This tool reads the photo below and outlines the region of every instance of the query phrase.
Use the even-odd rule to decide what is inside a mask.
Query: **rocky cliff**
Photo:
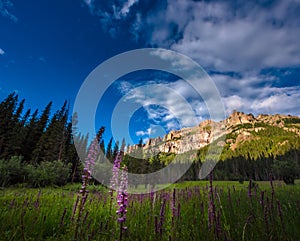
[[[251,134],[253,131],[257,132],[265,128],[266,125],[270,125],[280,127],[287,131],[291,131],[297,133],[300,137],[300,118],[295,116],[287,115],[278,115],[280,114],[273,115],[261,114],[255,117],[253,114],[246,114],[242,112],[235,111],[227,118],[219,122],[215,122],[211,120],[206,120],[202,122],[197,126],[188,128],[184,128],[180,130],[175,130],[170,132],[163,137],[153,138],[149,139],[147,143],[142,147],[145,152],[149,151],[159,153],[159,152],[170,153],[175,153],[177,154],[186,152],[192,150],[199,149],[209,144],[213,141],[223,136],[222,140],[217,144],[222,145],[226,143],[230,143],[230,148],[234,150],[239,143],[255,137]],[[134,152],[138,147],[136,144],[128,147],[126,152],[129,153]],[[229,134],[235,134],[230,136],[230,138],[224,138]]]

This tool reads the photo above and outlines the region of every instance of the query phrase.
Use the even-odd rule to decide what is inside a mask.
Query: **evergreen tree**
[[[119,150],[119,141],[116,141],[115,145],[113,149],[113,159],[112,157],[113,161],[116,157]]]
[[[112,144],[113,138],[111,138],[107,146],[106,154],[106,158],[111,161],[113,161],[113,157]]]
[[[39,163],[42,161],[49,161],[49,162],[62,159],[64,148],[65,141],[64,143],[66,133],[67,133],[66,129],[67,125],[68,113],[67,102],[65,102],[61,109],[54,114],[49,124],[39,140],[33,152],[33,157],[34,163]]]
[[[14,122],[14,115],[18,100],[18,96],[13,93],[12,93],[2,102],[0,104],[0,158],[8,159],[8,151],[7,149],[9,144],[9,138],[12,131],[14,127],[17,123]]]
[[[32,151],[36,144],[36,140],[35,138],[37,134],[37,126],[38,120],[37,116],[38,114],[38,110],[36,109],[29,120],[29,124],[25,123],[24,129],[25,133],[25,139],[22,145],[21,155],[24,157],[24,161],[28,163],[31,161]]]

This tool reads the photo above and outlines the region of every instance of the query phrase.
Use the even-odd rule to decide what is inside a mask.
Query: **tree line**
[[[72,133],[72,125],[76,124],[76,116],[71,117],[69,111],[69,105],[66,100],[58,111],[51,115],[52,102],[49,102],[41,112],[38,110],[24,109],[25,99],[20,100],[16,93],[10,93],[0,104],[0,186],[6,186],[21,183],[25,183],[31,186],[63,185],[69,182],[80,182],[83,168],[75,147],[73,137],[77,138],[80,150],[87,151],[89,144],[89,136],[78,133]],[[265,124],[261,131],[252,133],[254,138],[239,144],[233,151],[229,144],[225,144],[218,163],[214,169],[214,178],[220,180],[268,180],[270,173],[288,183],[293,183],[295,178],[300,178],[300,137],[294,133],[281,128]],[[123,160],[131,173],[152,173],[170,164],[175,158],[175,154],[169,153],[162,153],[149,157],[142,151],[142,139],[134,155],[125,155]],[[217,139],[213,144],[200,149],[195,154],[189,168],[179,181],[188,180],[198,180],[200,169],[205,159],[215,160],[214,152],[210,151],[207,158],[208,149],[213,147],[218,141]],[[101,127],[98,131],[96,137],[103,154],[101,158],[105,157],[112,162],[120,149],[118,140],[114,144],[112,137],[106,145],[102,137],[106,127]],[[184,161],[171,164],[180,169],[181,165],[185,165]],[[229,133],[226,139],[236,139],[235,133]],[[299,123],[299,119],[287,124]],[[121,146],[125,147],[125,140],[122,140]],[[185,153],[181,159],[185,160]]]
[[[52,104],[51,100],[40,113],[38,109],[34,110],[24,108],[25,99],[19,100],[19,96],[15,93],[10,93],[0,104],[0,185],[5,186],[24,182],[28,182],[31,186],[62,185],[68,182],[80,182],[83,167],[76,150],[72,134],[72,119],[69,112],[69,105],[66,100],[58,111],[51,115]],[[108,159],[112,161],[118,151],[118,141],[113,147],[113,139],[111,138],[106,147],[102,136],[106,128],[102,127],[98,131],[97,136],[100,147]],[[89,136],[78,133],[76,136],[79,140],[80,145],[83,150],[87,150],[89,143]]]

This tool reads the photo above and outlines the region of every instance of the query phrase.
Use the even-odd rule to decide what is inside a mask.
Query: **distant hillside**
[[[294,178],[300,178],[300,118],[295,116],[285,115],[271,115],[261,114],[256,116],[235,111],[227,118],[219,122],[215,122],[208,120],[202,122],[197,126],[180,130],[172,131],[161,138],[150,139],[146,144],[130,146],[127,150],[127,154],[131,153],[135,155],[126,155],[125,160],[129,170],[136,173],[147,173],[155,171],[171,163],[175,158],[184,160],[188,159],[192,161],[190,168],[180,180],[197,180],[199,177],[199,172],[201,167],[206,160],[218,161],[214,169],[214,178],[221,180],[245,180],[249,179],[260,180],[268,180],[270,174],[275,175],[277,179],[282,179],[289,183],[293,183]],[[219,153],[220,147],[223,151]]]
[[[225,143],[219,143],[219,145],[224,145],[224,148],[230,152],[234,152],[238,153],[246,146],[255,148],[256,144],[260,146],[269,140],[273,139],[273,144],[270,144],[270,149],[261,152],[268,152],[276,153],[283,149],[289,149],[295,144],[294,141],[300,139],[300,118],[295,116],[285,115],[271,115],[261,114],[256,117],[251,114],[245,114],[242,112],[234,111],[229,117],[224,120],[219,122],[215,122],[208,120],[201,122],[198,126],[172,131],[163,137],[153,138],[149,139],[147,143],[142,146],[144,152],[151,151],[157,153],[168,153],[181,154],[193,150],[200,149],[210,144],[222,136]],[[131,153],[137,149],[138,145],[128,146],[127,153]],[[225,139],[223,135],[227,135]],[[215,132],[211,129],[214,128]]]

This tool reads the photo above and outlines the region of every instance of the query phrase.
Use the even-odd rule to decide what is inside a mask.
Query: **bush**
[[[26,177],[26,172],[24,168],[24,164],[22,162],[22,157],[20,156],[14,156],[7,160],[0,160],[0,183],[2,187],[5,187],[19,183],[24,182],[24,181]]]
[[[39,165],[37,166],[29,165],[26,167],[28,175],[28,179],[27,182],[30,186],[35,187],[41,187],[57,185],[60,186],[65,185],[68,181],[71,170],[71,169],[70,165],[65,165],[62,161],[58,160],[59,161],[47,162],[43,162]]]
[[[300,171],[299,165],[298,164],[296,160],[291,159],[289,160],[274,160],[274,163],[272,167],[274,173],[276,177],[282,180],[287,184],[294,184],[294,182],[295,178],[299,175]]]

